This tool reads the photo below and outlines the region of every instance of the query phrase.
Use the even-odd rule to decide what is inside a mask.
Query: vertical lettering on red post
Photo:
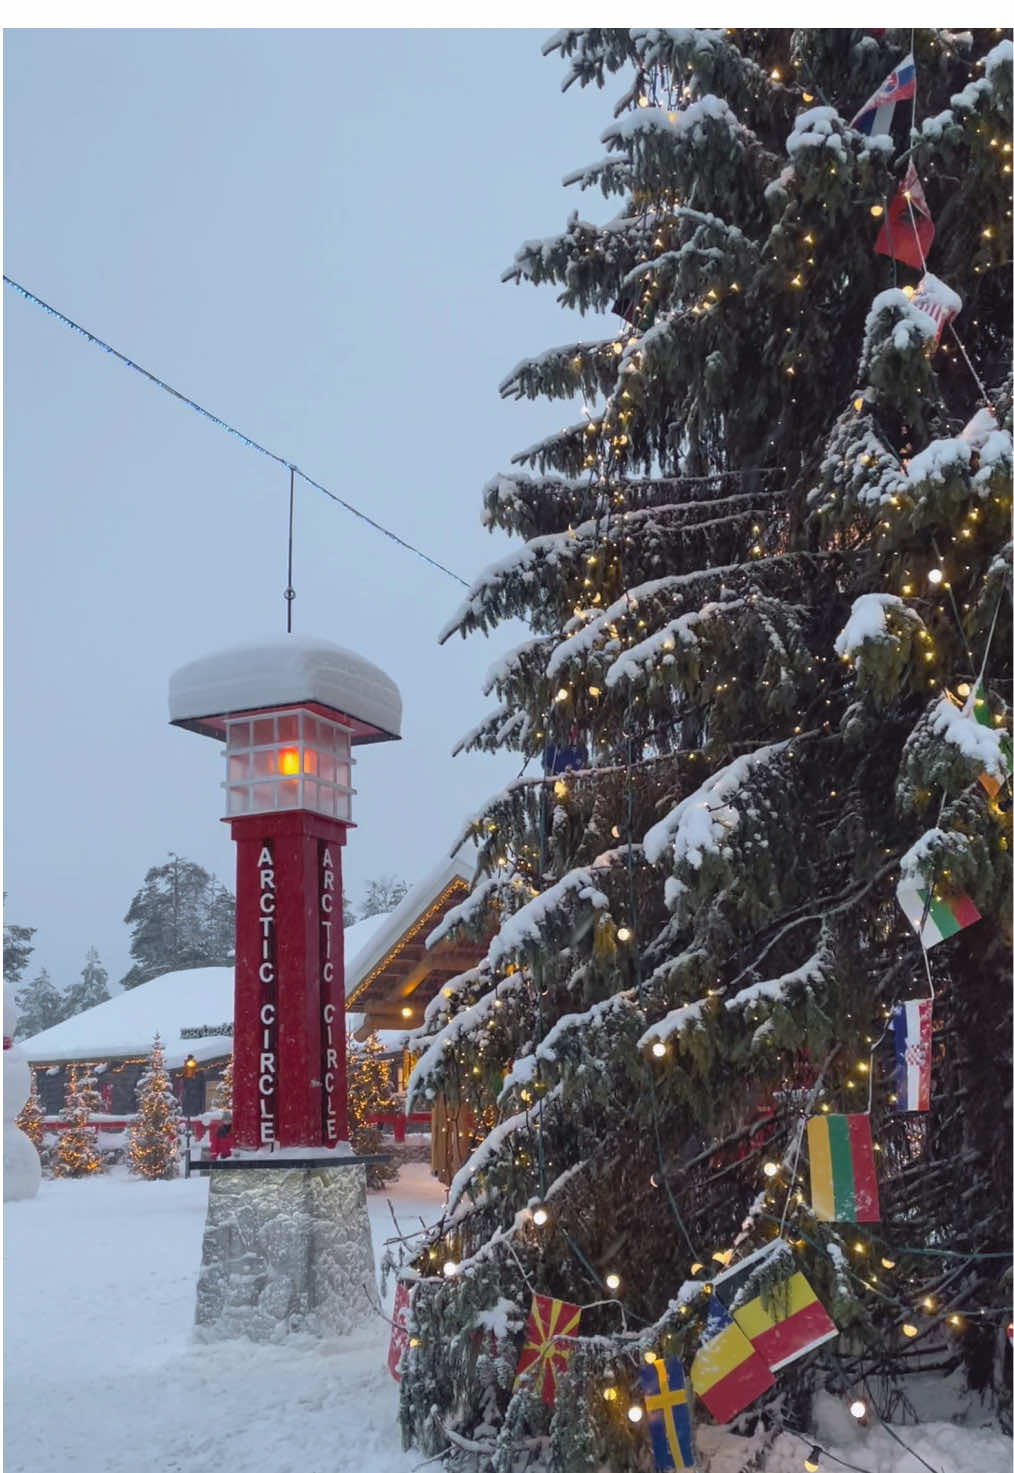
[[[325,1145],[334,1145],[339,1138],[338,1094],[344,1083],[344,1060],[339,1058],[339,1047],[344,1047],[344,1029],[338,1027],[337,1009],[341,1004],[336,983],[336,963],[341,943],[341,901],[334,847],[326,841],[320,841],[318,872],[318,912],[320,931],[318,952],[320,969],[319,986],[321,1019],[322,1140]]]
[[[258,1034],[259,1038],[257,1080],[258,1104],[258,1138],[261,1145],[274,1142],[276,1138],[277,1098],[277,1024],[276,871],[271,847],[268,841],[263,841],[257,860],[258,888],[259,965],[258,970]]]

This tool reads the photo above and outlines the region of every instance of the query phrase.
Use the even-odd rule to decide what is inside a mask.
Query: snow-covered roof
[[[288,634],[271,636],[199,658],[178,669],[170,678],[169,696],[170,721],[211,735],[224,736],[221,723],[211,720],[222,715],[296,704],[315,704],[349,717],[357,728],[353,741],[400,738],[402,707],[400,694],[393,680],[372,663],[345,648],[312,636]]]
[[[447,857],[409,891],[395,909],[382,918],[383,923],[354,956],[346,949],[345,972],[346,997],[351,1000],[363,981],[399,939],[407,928],[423,914],[453,881],[460,880],[470,886],[475,872],[474,852],[464,846],[453,856]]]
[[[121,993],[22,1042],[25,1057],[33,1064],[143,1057],[149,1053],[156,1031],[160,1034],[168,1068],[179,1068],[189,1053],[200,1063],[230,1054],[233,1042],[229,1033],[219,1033],[196,1039],[180,1038],[181,1030],[232,1024],[234,971],[232,967],[209,967],[169,973]],[[360,921],[343,932],[347,963],[357,964],[359,955],[390,917],[379,915]]]
[[[180,1039],[180,1029],[231,1025],[233,1017],[233,969],[229,967],[205,967],[170,973],[121,993],[22,1042],[23,1052],[31,1064],[147,1056],[156,1032],[160,1035],[168,1068],[179,1067],[190,1052],[199,1063],[231,1053],[232,1041],[228,1033],[195,1039]]]

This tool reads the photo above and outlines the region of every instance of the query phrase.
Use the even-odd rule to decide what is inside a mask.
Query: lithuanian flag
[[[803,1273],[795,1269],[795,1262],[790,1250],[780,1241],[774,1245],[766,1245],[717,1277],[713,1282],[714,1292],[731,1312],[735,1324],[745,1335],[771,1372],[776,1372],[807,1352],[837,1335],[837,1331]],[[759,1288],[755,1280],[759,1270],[773,1268],[777,1261],[774,1283],[769,1269],[764,1286]]]
[[[703,1340],[691,1366],[690,1377],[693,1390],[717,1423],[727,1422],[775,1383],[768,1367],[718,1298],[711,1294]]]
[[[879,1222],[879,1198],[875,1171],[869,1114],[820,1115],[807,1120],[807,1137],[810,1163],[812,1207],[819,1220],[833,1222]]]

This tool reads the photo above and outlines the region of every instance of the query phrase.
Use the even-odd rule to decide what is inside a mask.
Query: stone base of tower
[[[276,1342],[294,1333],[328,1337],[344,1335],[366,1321],[377,1301],[374,1260],[366,1202],[365,1165],[338,1166],[297,1165],[291,1168],[215,1170],[210,1173],[208,1207],[197,1293],[195,1338],[203,1342],[236,1338]]]

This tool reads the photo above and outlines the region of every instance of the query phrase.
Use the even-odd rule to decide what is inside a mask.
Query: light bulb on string
[[[804,1460],[803,1466],[807,1473],[816,1473],[819,1468],[819,1462],[821,1449],[815,1445]]]
[[[635,1403],[628,1408],[627,1415],[628,1419],[633,1423],[637,1423],[641,1421],[644,1414],[643,1409],[640,1405]]]
[[[867,1405],[863,1399],[858,1397],[850,1403],[849,1408],[850,1415],[858,1421],[862,1421],[866,1418],[867,1412]]]

